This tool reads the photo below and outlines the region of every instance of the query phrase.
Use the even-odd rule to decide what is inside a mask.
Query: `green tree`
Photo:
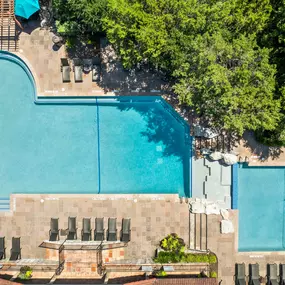
[[[260,128],[268,130],[274,129],[279,119],[280,104],[278,100],[274,100],[275,80],[275,67],[269,64],[269,50],[258,48],[253,38],[242,36],[229,42],[224,39],[221,34],[215,34],[196,38],[192,47],[193,52],[186,54],[185,60],[179,61],[176,64],[175,74],[179,74],[179,78],[174,87],[175,92],[178,94],[180,101],[194,107],[199,115],[207,119],[212,125],[236,131],[241,134],[247,129],[256,130]],[[187,66],[183,66],[183,62],[188,62]]]
[[[281,102],[281,119],[278,127],[270,131],[262,128],[258,130],[257,134],[258,140],[268,145],[279,146],[285,145],[285,85],[285,67],[284,63],[285,59],[285,0],[271,0],[272,11],[264,29],[259,35],[259,46],[269,48],[270,50],[270,62],[275,65],[277,70],[275,84],[276,84],[274,96]]]
[[[53,0],[53,7],[55,11],[55,16],[57,21],[57,25],[59,32],[69,35],[77,36],[83,34],[91,35],[102,31],[102,27],[101,20],[106,10],[107,0]]]
[[[108,0],[108,10],[102,22],[109,40],[114,46],[121,57],[125,67],[130,67],[139,62],[146,62],[165,71],[175,82],[173,89],[181,102],[190,106],[211,125],[236,131],[241,135],[246,129],[259,130],[257,129],[274,130],[280,120],[280,100],[274,98],[276,66],[269,63],[269,49],[259,47],[256,42],[256,36],[264,29],[270,17],[272,8],[268,0],[230,0],[226,1],[210,0]]]

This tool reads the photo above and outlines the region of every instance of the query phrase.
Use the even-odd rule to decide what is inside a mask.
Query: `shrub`
[[[211,271],[210,274],[210,278],[217,278],[217,272],[213,271]]]
[[[75,46],[76,42],[76,40],[74,38],[70,37],[66,39],[66,47],[69,48],[73,48]]]
[[[165,271],[161,270],[157,272],[156,275],[158,277],[166,277],[167,275],[167,273]]]
[[[216,263],[217,261],[216,256],[212,254],[204,254],[180,253],[169,252],[165,251],[164,253],[162,250],[154,260],[157,263],[207,263]]]
[[[217,260],[216,255],[212,254],[209,254],[208,257],[208,262],[212,264],[217,262]]]
[[[181,256],[180,254],[176,254],[172,252],[159,252],[158,256],[153,260],[157,263],[176,263],[181,262]]]
[[[27,280],[31,279],[32,275],[32,268],[28,266],[24,266],[20,268],[20,273],[18,277],[23,280]]]
[[[174,233],[173,233],[171,234],[170,234],[160,242],[160,244],[161,248],[167,251],[176,252],[174,253],[184,252],[185,248],[185,243],[183,239],[178,237],[178,235]]]

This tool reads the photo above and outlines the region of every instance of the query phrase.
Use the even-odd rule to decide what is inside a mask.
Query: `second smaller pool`
[[[239,220],[239,251],[280,251],[285,249],[284,211],[285,173],[285,167],[256,167],[240,166],[238,170],[238,198]]]

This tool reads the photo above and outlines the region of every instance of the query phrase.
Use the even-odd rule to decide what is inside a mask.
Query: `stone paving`
[[[254,136],[253,132],[248,131],[244,135],[240,141],[236,143],[235,147],[233,148],[233,152],[239,156],[241,162],[245,161],[249,163],[249,166],[285,166],[285,147],[269,147],[261,144],[257,142]]]
[[[40,30],[38,27],[29,34],[24,32],[20,34],[19,43],[20,50],[16,54],[22,58],[29,67],[33,74],[37,85],[37,92],[39,96],[96,96],[103,95],[104,92],[96,83],[92,82],[92,76],[90,72],[86,74],[83,72],[83,82],[77,83],[74,82],[74,74],[72,70],[71,75],[71,83],[63,83],[62,80],[60,61],[61,58],[66,58],[66,54],[64,46],[57,50],[54,49],[52,39],[53,34],[46,30]],[[70,66],[72,69],[72,64],[70,61]]]
[[[54,260],[58,260],[58,255],[57,251],[46,249],[39,247],[49,237],[50,221],[51,217],[55,217],[59,218],[59,225],[60,229],[67,229],[68,225],[68,216],[77,216],[78,237],[80,237],[82,222],[83,217],[91,217],[92,230],[94,230],[95,217],[105,217],[105,230],[107,230],[107,221],[108,217],[117,217],[118,239],[119,239],[122,218],[131,218],[131,241],[128,246],[122,249],[115,249],[107,251],[103,253],[103,261],[108,262],[122,258],[129,259],[137,259],[150,257],[154,256],[156,247],[161,239],[171,232],[175,232],[184,239],[186,243],[189,243],[189,214],[187,202],[181,204],[177,195],[106,195],[102,194],[86,195],[34,195],[16,194],[11,196],[11,213],[0,212],[0,236],[5,236],[7,258],[9,258],[12,237],[21,237],[22,258],[48,258]],[[65,269],[66,272],[77,272],[77,274],[88,275],[95,270],[92,264],[96,263],[95,252],[85,261],[89,264],[87,269],[78,270],[78,265],[75,270],[70,264]],[[83,251],[77,254],[65,251],[65,255],[66,262],[77,264],[80,259],[87,256],[91,251],[87,253]],[[60,238],[64,241],[64,236]]]
[[[38,96],[96,96],[133,95],[149,95],[159,95],[165,87],[166,83],[161,80],[153,73],[149,70],[142,70],[136,69],[128,71],[124,69],[118,60],[115,60],[108,56],[113,51],[109,51],[110,45],[100,51],[101,65],[101,79],[99,83],[92,82],[92,71],[83,74],[83,82],[75,83],[74,78],[74,72],[71,70],[71,82],[63,83],[60,64],[60,59],[68,57],[65,47],[55,48],[52,41],[54,34],[47,30],[38,28],[38,22],[29,21],[31,28],[27,28],[19,35],[19,52],[14,53],[24,60],[29,67],[33,74],[36,82]],[[72,70],[72,60],[69,61]]]
[[[217,215],[212,215],[208,216],[208,248],[217,254],[218,259],[219,263],[219,280],[223,280],[223,284],[229,285],[234,284],[235,263],[245,263],[246,267],[246,275],[249,275],[248,268],[248,263],[259,263],[260,267],[260,275],[265,278],[266,274],[266,265],[269,263],[285,263],[285,252],[238,252],[238,210],[230,210],[230,220],[234,223],[235,233],[231,234],[220,234],[220,226],[221,216]]]
[[[39,247],[43,241],[48,239],[48,234],[50,226],[50,217],[59,217],[59,225],[61,229],[67,229],[68,216],[77,216],[78,236],[80,236],[82,217],[92,217],[92,229],[94,229],[94,217],[105,217],[105,229],[107,229],[107,217],[117,217],[118,237],[121,226],[121,218],[130,216],[132,234],[130,243],[124,248],[117,248],[103,252],[102,261],[108,263],[121,260],[138,260],[147,259],[154,256],[155,250],[160,240],[169,233],[175,232],[184,239],[187,245],[189,244],[189,211],[188,204],[180,201],[177,195],[92,195],[11,195],[11,213],[0,213],[0,236],[6,236],[7,258],[11,247],[11,240],[13,236],[21,236],[22,258],[58,260],[58,251]],[[219,280],[223,280],[223,284],[234,284],[234,264],[244,262],[248,271],[248,263],[260,263],[260,276],[266,276],[266,263],[285,263],[285,252],[238,252],[238,210],[230,210],[230,219],[234,223],[235,233],[231,234],[220,234],[220,227],[221,215],[208,215],[208,248],[218,255],[219,267]],[[99,278],[97,267],[98,256],[96,251],[71,251],[64,251],[65,268],[60,278]]]
[[[189,245],[189,218],[188,205],[180,202],[177,195],[98,195],[11,195],[11,213],[0,213],[0,236],[6,236],[6,251],[8,258],[11,245],[12,236],[21,236],[22,258],[47,258],[53,260],[58,260],[58,252],[38,247],[48,236],[51,217],[58,217],[60,222],[60,228],[67,229],[68,216],[77,216],[78,232],[80,237],[82,217],[91,217],[94,230],[94,217],[105,217],[105,229],[107,229],[107,217],[117,217],[118,232],[120,230],[122,217],[128,217],[132,218],[132,240],[127,248],[114,250],[105,254],[103,258],[106,262],[122,258],[129,259],[138,259],[152,257],[160,239],[169,233],[175,232],[183,238]],[[38,95],[47,96],[96,96],[120,94],[113,91],[124,90],[126,96],[135,91],[136,96],[143,93],[147,80],[139,80],[126,74],[122,76],[116,65],[114,65],[115,72],[110,72],[100,86],[92,82],[90,73],[84,75],[83,83],[75,83],[73,71],[71,74],[71,83],[62,83],[60,67],[60,57],[66,57],[64,46],[58,50],[54,49],[51,38],[53,34],[48,31],[36,28],[27,33],[21,33],[19,42],[20,48],[17,54],[28,64],[36,80]],[[266,263],[285,263],[285,252],[256,253],[248,252],[238,253],[238,211],[231,211],[231,219],[234,223],[235,234],[220,234],[220,216],[210,215],[208,219],[208,248],[217,254],[219,261],[219,279],[223,280],[223,284],[233,284],[234,266],[235,262],[245,262],[248,275],[248,264],[258,262],[260,266],[260,275],[265,276]],[[243,160],[246,156],[251,165],[285,165],[284,149],[264,147],[256,142],[252,134],[248,134],[233,150]],[[67,266],[62,276],[96,276],[95,256],[82,251],[80,254],[66,253]],[[162,89],[162,83],[151,77],[146,79],[152,83],[147,87],[157,95]],[[78,257],[88,259],[88,265],[75,266],[78,261]]]

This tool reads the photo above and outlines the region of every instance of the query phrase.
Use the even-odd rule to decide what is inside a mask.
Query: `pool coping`
[[[254,169],[255,168],[262,169],[271,168],[275,168],[284,169],[285,171],[285,166],[264,166],[250,165],[247,163],[243,162],[241,163],[237,163],[232,166],[232,210],[234,210],[238,212],[238,217],[237,230],[236,228],[237,235],[235,243],[235,247],[238,255],[250,255],[250,258],[255,257],[259,258],[263,258],[265,256],[272,254],[272,253],[285,254],[284,235],[283,236],[283,249],[267,249],[269,250],[263,249],[265,250],[261,249],[255,251],[251,249],[240,249],[239,246],[239,215],[238,202],[239,184],[238,186],[239,171],[238,169],[242,167]],[[285,208],[283,210],[283,227],[284,227],[285,223],[285,218],[284,214]],[[283,234],[285,230],[284,228],[283,228]]]
[[[145,202],[153,200],[159,201],[174,202],[180,202],[180,198],[178,193],[172,194],[163,194],[165,193],[157,194],[100,194],[96,193],[88,194],[79,194],[75,193],[65,194],[57,194],[35,193],[36,194],[28,193],[24,194],[18,193],[11,193],[9,199],[10,205],[10,209],[7,211],[0,211],[0,216],[9,216],[17,211],[16,203],[17,205],[17,199],[28,198],[32,199],[34,201],[39,199],[42,204],[46,201],[58,201],[63,199],[67,199],[84,198],[88,200],[99,201],[103,201],[108,200],[117,201],[122,200],[127,201],[131,201],[134,203],[141,202]]]
[[[231,203],[232,203],[231,207],[233,210],[237,210],[238,208],[238,170],[239,164],[235,163],[237,164],[232,165],[232,181],[231,198]]]

